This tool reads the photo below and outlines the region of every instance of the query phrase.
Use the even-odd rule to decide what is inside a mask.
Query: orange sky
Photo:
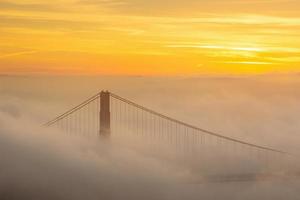
[[[291,73],[300,71],[300,0],[166,0],[53,0],[49,1],[41,0],[0,0],[0,74],[99,74],[144,75],[187,75],[210,74],[248,74],[275,73]]]

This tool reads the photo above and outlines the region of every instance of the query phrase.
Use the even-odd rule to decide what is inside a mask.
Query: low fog
[[[0,77],[0,152],[1,161],[0,174],[0,199],[73,199],[196,199],[298,199],[300,185],[297,177],[271,180],[242,182],[212,182],[201,178],[201,170],[192,170],[187,166],[182,165],[181,161],[174,162],[143,150],[139,150],[114,143],[76,136],[68,136],[58,129],[42,127],[42,124],[103,89],[108,90],[152,109],[203,128],[228,136],[290,152],[297,158],[300,153],[299,120],[300,80],[298,75],[287,75],[277,76],[270,75],[253,77],[96,77],[16,77],[6,76]],[[217,166],[222,163],[220,158],[212,163]],[[296,170],[297,166],[288,166]]]

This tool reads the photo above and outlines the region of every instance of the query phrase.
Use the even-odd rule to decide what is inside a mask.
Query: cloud
[[[99,5],[97,6],[106,6],[111,7],[127,5],[129,2],[125,0],[81,0],[76,3],[79,5],[95,6]]]
[[[0,152],[3,163],[1,167],[0,195],[1,199],[65,199],[97,199],[101,198],[110,199],[121,199],[125,198],[136,199],[147,199],[149,189],[155,191],[156,195],[165,192],[158,186],[166,182],[167,184],[169,178],[164,174],[156,173],[154,168],[160,168],[156,161],[143,157],[129,150],[108,147],[103,143],[86,141],[82,138],[66,138],[62,135],[60,136],[52,131],[45,130],[29,120],[16,120],[2,113],[0,119],[1,127],[0,134],[1,142]],[[148,162],[152,168],[146,167]],[[137,169],[142,166],[143,170]],[[140,167],[140,162],[144,164]]]
[[[39,59],[27,59],[23,56],[11,55],[2,55],[14,58],[14,63],[1,58],[2,73],[20,73],[26,71],[30,73],[40,72],[45,73],[74,73],[86,71],[92,73],[153,74],[179,74],[183,67],[186,73],[195,74],[200,72],[199,68],[195,68],[200,59],[207,67],[205,73],[211,68],[211,73],[219,72],[211,61],[223,62],[234,61],[238,59],[248,61],[255,57],[255,61],[266,62],[272,62],[271,58],[278,57],[277,53],[288,52],[295,53],[299,50],[297,40],[300,21],[298,15],[287,15],[240,11],[234,1],[166,1],[162,2],[154,1],[100,1],[86,0],[82,1],[68,0],[63,0],[44,2],[38,0],[20,2],[19,1],[2,1],[3,8],[0,12],[0,33],[2,41],[1,45],[4,50],[8,46],[12,46],[16,52],[23,47],[43,52]],[[281,71],[290,71],[295,69],[282,59],[281,65]],[[229,67],[226,73],[246,73],[240,71],[236,71],[234,67]],[[236,12],[227,12],[227,7],[235,7]],[[226,12],[207,9],[207,7],[215,7]],[[264,68],[265,73],[278,69],[270,68]],[[57,7],[58,12],[51,12],[52,6]],[[85,59],[89,62],[87,71]],[[149,58],[154,55],[158,57],[155,59]],[[62,72],[58,72],[59,67],[63,68]],[[141,64],[140,60],[148,60]],[[109,70],[112,68],[118,68],[118,70]],[[36,38],[33,42],[29,38]],[[274,54],[266,55],[270,51]],[[220,74],[226,70],[219,70]],[[188,66],[188,70],[182,66]],[[186,13],[182,15],[184,9]],[[155,70],[159,68],[165,70]],[[45,9],[49,8],[49,12]]]
[[[222,63],[227,64],[236,64],[251,65],[269,65],[280,64],[278,63],[271,62],[267,62],[251,61],[230,61],[226,62],[222,62]]]
[[[60,11],[62,10],[52,4],[45,4],[45,2],[35,3],[24,3],[7,1],[3,1],[1,0],[0,3],[0,10],[11,10],[28,11],[44,11],[49,12]]]
[[[258,13],[262,14],[267,12],[268,13],[276,12],[277,11],[281,13],[290,14],[298,10],[293,6],[299,2],[292,0],[279,0],[267,1],[269,0],[261,1],[253,1],[249,0],[245,1],[227,0],[228,1],[220,0],[211,1],[199,0],[188,0],[184,1],[178,0],[167,0],[163,1],[155,0],[150,1],[142,0],[121,0],[123,1],[115,0],[82,0],[78,2],[82,5],[90,5],[102,7],[108,6],[113,12],[118,13],[126,14],[145,15],[152,16],[153,14],[158,15],[181,15],[185,16],[190,14],[197,15],[200,13],[232,13],[232,11],[235,11],[247,13]]]
[[[187,159],[174,162],[170,159],[170,155],[164,155],[168,150],[159,149],[157,154],[153,154],[153,146],[151,152],[144,149],[136,149],[126,145],[122,145],[112,142],[108,144],[103,143],[96,138],[89,139],[76,136],[65,136],[64,132],[54,128],[46,129],[40,126],[40,118],[49,119],[72,105],[76,104],[90,94],[98,92],[99,88],[112,90],[121,95],[149,107],[177,118],[208,129],[222,132],[222,134],[253,141],[299,152],[299,138],[297,134],[299,128],[298,117],[299,109],[298,103],[300,95],[297,91],[299,84],[299,76],[283,77],[270,76],[246,78],[220,77],[173,78],[115,77],[1,77],[0,92],[0,155],[1,159],[0,174],[0,199],[29,199],[33,200],[46,199],[71,200],[84,199],[90,200],[99,199],[143,199],[147,200],[216,199],[234,200],[245,199],[249,200],[260,199],[272,200],[279,199],[295,200],[299,195],[299,183],[298,179],[255,182],[214,183],[201,179],[204,171],[196,167],[193,171],[186,167]],[[232,168],[224,167],[225,158],[210,160],[206,163],[209,168],[225,170],[239,170],[245,167],[243,158],[234,163]],[[145,146],[145,142],[139,141],[140,146]],[[42,117],[34,113],[42,113]]]
[[[13,57],[17,56],[28,55],[37,53],[37,51],[24,51],[20,52],[10,53],[2,55],[0,53],[0,59],[6,58],[9,57]]]
[[[182,44],[184,45],[168,45],[165,47],[172,48],[187,48],[204,49],[219,49],[223,50],[240,51],[244,51],[257,52],[261,52],[265,50],[261,48],[249,47],[233,47],[227,46],[209,45],[186,45]]]

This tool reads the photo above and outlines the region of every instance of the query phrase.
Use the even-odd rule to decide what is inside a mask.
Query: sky
[[[40,0],[0,0],[0,74],[28,74],[125,75],[184,75],[215,74],[245,75],[273,73],[298,73],[300,69],[300,0],[165,0],[54,0],[50,1]]]

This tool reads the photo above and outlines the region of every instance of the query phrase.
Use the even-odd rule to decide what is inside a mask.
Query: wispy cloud
[[[252,61],[229,61],[227,62],[221,62],[219,63],[230,64],[236,64],[241,65],[239,64],[248,65],[273,65],[278,63],[268,62]]]
[[[124,0],[81,0],[77,2],[77,4],[82,5],[89,5],[96,6],[94,5],[103,6],[113,6],[128,5],[129,3],[128,1]]]
[[[8,57],[12,57],[24,55],[33,54],[38,52],[36,51],[21,51],[23,52],[18,52],[5,54],[1,55],[0,53],[0,59],[7,58]]]
[[[246,0],[242,2],[237,0],[217,0],[213,1],[197,0],[168,0],[164,1],[154,0],[150,1],[128,0],[55,0],[51,1],[35,0],[20,1],[16,0],[0,0],[0,32],[1,46],[12,46],[10,50],[5,50],[0,57],[6,65],[4,58],[13,57],[23,66],[28,65],[40,68],[40,62],[45,63],[42,69],[51,71],[54,65],[59,66],[74,66],[83,71],[87,70],[86,60],[88,60],[91,71],[98,71],[103,66],[110,66],[111,70],[114,66],[124,66],[123,72],[141,71],[145,72],[155,68],[167,72],[166,68],[179,71],[184,66],[193,66],[201,60],[207,67],[208,71],[216,65],[215,61],[222,65],[226,62],[231,61],[241,65],[250,64],[265,65],[279,63],[299,62],[300,42],[298,37],[300,29],[300,15],[263,12],[255,11],[263,4],[269,4],[269,9],[273,8],[271,3],[281,4],[283,0],[252,0]],[[24,51],[33,49],[45,54],[39,61],[23,59],[22,55],[35,53],[35,51]],[[285,11],[298,7],[285,4]],[[98,53],[109,55],[111,57],[99,58]],[[154,61],[151,55],[158,55]],[[229,8],[236,12],[228,12]],[[64,51],[68,53],[52,53]],[[77,56],[76,52],[84,52]],[[246,6],[248,12],[243,12]],[[247,61],[260,61],[255,63]],[[227,72],[230,67],[226,65]],[[231,70],[236,70],[236,65]],[[119,58],[124,56],[123,61]],[[217,9],[206,9],[209,7]],[[21,48],[25,46],[30,49]]]
[[[266,51],[262,48],[256,47],[232,47],[228,46],[210,45],[186,45],[182,44],[184,45],[167,45],[164,47],[173,48],[187,48],[204,49],[217,49],[224,50],[241,51],[246,51],[261,52]]]
[[[29,11],[45,11],[49,12],[58,11],[62,11],[61,7],[54,4],[45,3],[45,2],[32,3],[18,2],[4,1],[0,1],[0,10],[10,10]]]

